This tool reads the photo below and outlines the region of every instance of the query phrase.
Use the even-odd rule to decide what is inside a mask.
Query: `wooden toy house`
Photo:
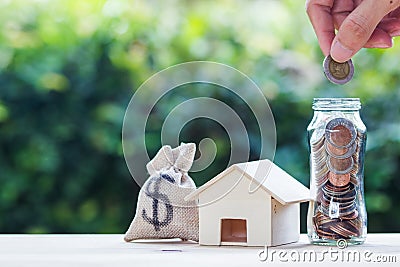
[[[197,199],[199,207],[199,244],[204,245],[230,245],[253,246],[274,246],[298,241],[300,233],[300,203],[310,200],[309,190],[299,182],[269,160],[262,160],[237,164],[231,166],[186,197],[186,200]]]

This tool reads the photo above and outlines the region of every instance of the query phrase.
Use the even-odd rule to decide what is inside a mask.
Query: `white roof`
[[[254,181],[255,186],[251,187],[255,189],[258,186],[269,193],[274,198],[284,205],[287,204],[301,202],[305,202],[310,200],[310,193],[308,188],[307,188],[298,181],[268,159],[256,161],[236,164],[231,166],[206,183],[195,191],[188,195],[185,199],[190,200],[196,198],[202,192],[206,190],[219,180],[224,178],[229,173],[234,170],[237,170],[243,174],[243,177]]]

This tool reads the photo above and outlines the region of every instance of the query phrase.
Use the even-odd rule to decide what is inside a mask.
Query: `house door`
[[[223,245],[227,243],[247,243],[247,223],[245,219],[221,219],[221,245]]]

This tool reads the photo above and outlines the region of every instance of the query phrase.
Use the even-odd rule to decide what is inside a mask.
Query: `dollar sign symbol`
[[[154,226],[155,231],[159,231],[161,227],[165,227],[172,221],[173,217],[173,207],[170,203],[169,198],[164,194],[159,192],[161,183],[163,178],[171,182],[175,182],[172,178],[167,175],[161,175],[161,177],[156,177],[152,178],[145,189],[145,194],[149,197],[153,199],[152,206],[152,218],[148,217],[145,209],[142,210],[142,218],[146,221]],[[165,204],[166,211],[166,215],[163,221],[160,221],[158,216],[159,206],[159,201]],[[154,189],[151,193],[150,188],[154,183]]]

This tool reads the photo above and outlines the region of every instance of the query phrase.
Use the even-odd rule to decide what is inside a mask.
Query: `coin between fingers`
[[[351,59],[343,63],[335,62],[329,54],[324,60],[323,65],[324,72],[327,79],[333,83],[338,84],[344,84],[350,81],[352,78],[354,74],[354,67]]]

